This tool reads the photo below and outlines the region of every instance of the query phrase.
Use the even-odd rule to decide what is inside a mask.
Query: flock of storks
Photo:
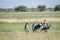
[[[33,23],[32,26],[32,31],[35,32],[38,30],[38,31],[42,31],[46,32],[52,27],[51,24],[46,23],[46,20],[43,20],[45,21],[38,24]],[[25,32],[29,32],[29,24],[27,22],[24,27],[25,31]]]

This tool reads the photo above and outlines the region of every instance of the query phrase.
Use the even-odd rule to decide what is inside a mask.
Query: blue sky
[[[13,8],[20,5],[24,5],[28,7],[28,8],[35,7],[35,8],[39,5],[46,5],[48,7],[52,7],[52,8],[59,4],[60,4],[60,0],[0,0],[0,8]]]

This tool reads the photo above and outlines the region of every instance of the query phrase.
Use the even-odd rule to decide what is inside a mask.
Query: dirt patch
[[[41,22],[45,19],[48,21],[46,22],[60,22],[60,18],[30,18],[31,19],[27,18],[29,19],[0,19],[0,22],[10,22],[8,23],[17,22]]]

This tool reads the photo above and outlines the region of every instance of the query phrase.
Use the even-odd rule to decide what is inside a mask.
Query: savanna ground
[[[59,32],[60,28],[60,12],[0,12],[0,40],[60,40],[60,30]],[[32,24],[33,22],[38,23],[43,21],[45,18],[49,24],[52,24],[53,28],[46,33],[43,31],[39,33],[38,32],[34,33],[33,34],[31,27],[32,29]],[[30,32],[26,34],[24,31],[24,28],[25,22],[29,22],[30,30]]]

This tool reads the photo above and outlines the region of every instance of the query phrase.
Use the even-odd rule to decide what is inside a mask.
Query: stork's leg
[[[43,30],[46,32],[47,32],[47,30]]]

